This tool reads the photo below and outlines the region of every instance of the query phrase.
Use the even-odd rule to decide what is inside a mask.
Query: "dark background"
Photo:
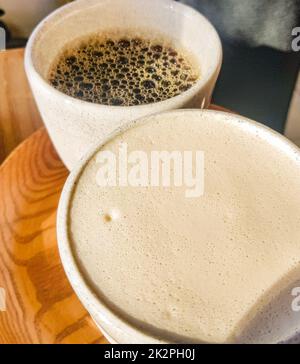
[[[291,51],[292,38],[291,33],[293,28],[300,25],[300,0],[177,0],[196,8],[210,20],[217,29],[222,40],[224,55],[222,70],[213,97],[212,101],[265,124],[279,131],[283,132],[291,99],[299,71],[300,61],[300,52]]]

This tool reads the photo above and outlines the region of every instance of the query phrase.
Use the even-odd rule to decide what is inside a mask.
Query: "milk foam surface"
[[[279,293],[281,284],[300,265],[300,163],[297,151],[277,137],[272,137],[262,128],[257,129],[246,121],[234,119],[228,114],[188,111],[180,111],[150,118],[147,123],[131,128],[105,145],[102,150],[109,150],[117,153],[120,142],[126,142],[130,150],[205,151],[205,190],[203,196],[196,198],[186,198],[184,192],[185,187],[155,188],[112,187],[100,188],[95,181],[99,166],[96,162],[97,153],[86,165],[76,185],[72,199],[69,220],[69,230],[74,254],[81,270],[90,286],[103,302],[131,325],[136,326],[154,336],[173,342],[228,342],[239,340],[235,337],[245,323],[245,319],[254,316],[261,307],[260,302]]]

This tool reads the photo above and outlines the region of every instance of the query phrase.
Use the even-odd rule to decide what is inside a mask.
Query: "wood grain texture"
[[[0,164],[11,151],[22,141],[43,125],[40,116],[32,96],[26,77],[23,63],[24,55],[24,49],[18,49],[14,50],[9,50],[0,52]]]
[[[0,312],[0,343],[107,343],[95,325],[77,298],[67,280],[60,261],[57,248],[55,228],[56,211],[61,190],[68,173],[54,150],[44,127],[17,148],[0,168],[0,286],[6,290],[6,312]]]

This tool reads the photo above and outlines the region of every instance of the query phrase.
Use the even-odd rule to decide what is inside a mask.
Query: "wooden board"
[[[16,149],[0,168],[0,287],[4,288],[6,293],[6,312],[0,312],[0,343],[106,343],[106,341],[89,316],[77,298],[67,280],[61,264],[57,249],[55,228],[56,210],[61,190],[68,173],[53,148],[46,132],[43,128],[34,134]]]
[[[0,164],[13,149],[21,142],[43,125],[38,111],[34,101],[29,87],[24,68],[24,49],[15,49],[0,52]]]

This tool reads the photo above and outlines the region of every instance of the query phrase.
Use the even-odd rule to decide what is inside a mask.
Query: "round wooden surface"
[[[66,277],[59,257],[56,239],[56,211],[61,191],[68,173],[55,151],[45,129],[41,128],[31,136],[17,148],[0,167],[0,321],[0,343],[108,343],[96,326],[80,302],[73,291]],[[225,110],[212,105],[213,109]],[[6,307],[3,307],[4,297]]]
[[[66,277],[61,264],[57,248],[55,227],[56,211],[60,194],[68,173],[56,153],[44,128],[36,132],[17,148],[13,153],[3,164],[0,169],[0,199],[1,203],[0,214],[0,283],[2,306],[3,310],[4,292],[5,296],[6,311],[0,311],[0,343],[103,343],[107,342],[75,295]]]

